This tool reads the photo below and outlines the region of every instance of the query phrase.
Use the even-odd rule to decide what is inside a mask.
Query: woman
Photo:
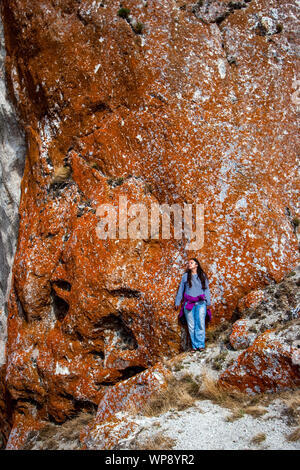
[[[205,347],[205,319],[207,314],[210,322],[211,318],[211,312],[210,308],[211,300],[208,279],[199,262],[196,258],[191,258],[188,263],[188,268],[182,277],[175,300],[175,308],[178,309],[181,301],[183,298],[183,302],[179,316],[185,315],[191,340],[193,351],[203,351]]]

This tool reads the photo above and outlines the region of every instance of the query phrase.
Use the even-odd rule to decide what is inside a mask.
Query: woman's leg
[[[194,307],[195,308],[194,317],[194,339],[195,347],[198,348],[205,348],[205,327],[206,307],[206,303],[204,302],[200,304],[199,304]]]
[[[197,347],[195,344],[194,339],[195,328],[194,321],[194,314],[193,312],[195,308],[194,306],[192,310],[187,310],[184,304],[184,312],[187,323],[188,328],[191,341],[193,350],[194,349],[198,348]]]

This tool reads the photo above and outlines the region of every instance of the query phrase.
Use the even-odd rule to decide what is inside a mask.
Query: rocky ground
[[[238,450],[249,449],[300,450],[299,431],[299,422],[291,422],[289,414],[291,412],[288,405],[281,399],[274,398],[268,406],[253,406],[248,415],[242,407],[234,415],[229,407],[217,405],[210,400],[197,400],[194,405],[182,411],[171,410],[158,416],[151,417],[139,416],[132,419],[138,424],[134,435],[119,442],[120,449],[158,448],[212,450]],[[185,362],[195,371],[202,372],[197,358],[187,355]],[[295,399],[300,407],[299,391],[291,394],[291,399]],[[296,441],[292,440],[293,434],[297,430]],[[300,410],[298,407],[298,419]],[[259,415],[255,417],[255,412]]]

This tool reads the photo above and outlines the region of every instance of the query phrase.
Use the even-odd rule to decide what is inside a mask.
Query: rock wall
[[[1,16],[0,19],[0,424],[0,448],[4,448],[10,432],[11,421],[10,398],[7,391],[5,381],[5,348],[7,337],[7,302],[11,284],[11,279],[13,259],[15,253],[19,221],[18,210],[20,195],[20,185],[24,167],[25,157],[25,144],[24,133],[18,123],[16,112],[9,99],[7,92],[5,80],[5,46],[3,26]]]
[[[18,210],[20,195],[20,185],[24,167],[25,157],[25,142],[24,133],[20,127],[17,120],[16,113],[7,95],[5,80],[5,69],[4,65],[5,57],[5,46],[2,20],[0,19],[0,125],[0,217],[1,222],[0,227],[0,264],[1,268],[0,273],[0,366],[5,362],[6,323],[7,311],[7,301],[10,288],[11,276],[11,269],[17,241],[19,217]]]
[[[239,299],[251,290],[281,279],[298,261],[297,220],[298,181],[295,143],[297,107],[293,98],[299,52],[297,41],[297,1],[284,4],[280,0],[224,1],[126,1],[129,12],[120,12],[120,1],[62,0],[3,0],[1,5],[7,49],[6,70],[11,95],[22,119],[28,145],[20,204],[20,230],[8,307],[7,386],[15,404],[13,421],[25,423],[26,419],[63,421],[78,411],[97,406],[107,387],[133,375],[180,350],[180,331],[173,305],[177,287],[189,256],[197,256],[210,279],[214,322],[231,317]],[[118,207],[120,196],[126,196],[129,203],[142,203],[149,209],[151,203],[204,204],[204,245],[200,250],[187,251],[183,240],[155,238],[99,240],[96,231],[98,223],[97,208],[104,203]]]

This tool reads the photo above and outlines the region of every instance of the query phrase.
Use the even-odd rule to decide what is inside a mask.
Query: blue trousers
[[[186,303],[185,301],[184,308],[184,312],[187,323],[193,349],[201,348],[205,348],[205,328],[206,306],[206,301],[200,301],[195,304],[192,310],[187,310],[185,307]]]

